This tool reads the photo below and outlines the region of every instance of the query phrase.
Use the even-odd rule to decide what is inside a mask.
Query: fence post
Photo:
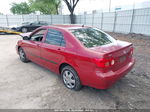
[[[37,15],[37,21],[39,21],[39,15]]]
[[[22,22],[24,22],[24,16],[22,14]]]
[[[61,15],[63,16],[63,24],[65,24],[65,15]]]
[[[94,19],[95,11],[92,11],[92,27],[94,24]]]
[[[134,18],[134,13],[135,9],[133,9],[132,12],[131,19],[130,32],[128,33],[132,33],[133,24]]]
[[[81,21],[82,17],[81,19],[82,14],[81,16],[80,14],[80,24],[82,24]]]
[[[114,19],[113,32],[115,32],[116,22],[117,15],[116,11],[113,13],[115,13],[114,17],[115,15]]]
[[[51,25],[53,22],[52,18],[53,20],[53,18],[51,14]]]
[[[86,12],[84,12],[84,25],[86,25]]]
[[[8,15],[6,15],[6,18],[7,26],[9,26]]]
[[[101,18],[101,31],[103,28],[103,12],[100,14],[102,15]]]

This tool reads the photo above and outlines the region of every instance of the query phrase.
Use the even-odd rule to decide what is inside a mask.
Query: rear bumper
[[[106,89],[113,85],[114,83],[122,77],[124,76],[131,70],[135,63],[135,61],[133,58],[127,65],[118,70],[114,72],[112,71],[105,73],[101,73],[96,71],[96,75],[97,79],[96,77],[97,80],[95,80],[96,83],[92,86],[95,88],[102,89]]]

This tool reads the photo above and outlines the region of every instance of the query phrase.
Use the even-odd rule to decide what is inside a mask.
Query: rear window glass
[[[46,36],[45,44],[46,43],[53,45],[61,46],[65,46],[65,41],[63,36],[62,33],[56,30],[50,29],[49,28]]]
[[[70,29],[70,30],[74,35],[74,36],[78,38],[79,41],[80,39],[80,41],[85,47],[89,48],[93,47],[100,46],[112,43],[113,39],[113,38],[106,34],[95,28],[82,28],[78,29]]]

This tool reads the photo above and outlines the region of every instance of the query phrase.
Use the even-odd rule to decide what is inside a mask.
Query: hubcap
[[[22,32],[25,33],[27,32],[27,29],[26,28],[22,28]]]
[[[69,72],[71,71],[66,70],[63,74],[63,80],[66,86],[71,89],[75,87],[75,79],[73,73]]]
[[[25,59],[25,55],[23,51],[24,50],[20,50],[20,52],[19,52],[21,60]]]

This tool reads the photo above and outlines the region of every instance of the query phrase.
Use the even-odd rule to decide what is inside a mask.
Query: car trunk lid
[[[107,45],[96,47],[90,48],[93,50],[97,52],[99,52],[103,53],[103,58],[106,59],[111,59],[115,60],[115,64],[114,65],[109,67],[110,68],[104,68],[107,69],[115,71],[119,69],[128,63],[131,58],[132,53],[131,55],[131,53],[133,48],[131,43],[126,42],[117,40],[117,41]]]

